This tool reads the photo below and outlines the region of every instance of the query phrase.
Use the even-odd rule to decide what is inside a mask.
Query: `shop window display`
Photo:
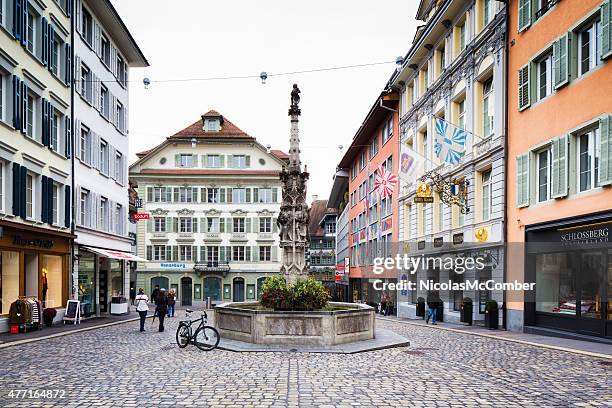
[[[112,296],[116,296],[123,295],[124,284],[123,273],[123,268],[122,261],[118,260],[110,260],[111,282],[111,290]]]
[[[41,298],[44,308],[52,307],[59,308],[63,306],[62,293],[62,275],[63,271],[62,262],[62,257],[53,255],[41,255],[41,286]]]
[[[95,260],[93,255],[88,256],[84,255],[79,260],[78,291],[78,298],[81,303],[82,316],[87,317],[94,313],[95,313],[95,271],[94,264]]]
[[[570,262],[570,255],[566,253],[552,253],[548,254],[540,254],[536,256],[536,311],[541,312],[576,315],[576,306],[577,298],[575,274]]]
[[[0,306],[0,314],[8,314],[11,303],[17,299],[19,295],[19,252],[5,251],[0,251],[0,269],[1,273],[0,278],[0,292],[2,296]]]

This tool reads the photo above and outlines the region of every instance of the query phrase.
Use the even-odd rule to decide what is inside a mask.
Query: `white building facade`
[[[128,191],[128,116],[129,102],[127,81],[129,69],[133,67],[145,67],[149,64],[109,0],[77,0],[75,4],[74,63],[75,78],[74,111],[75,160],[74,169],[75,215],[75,259],[73,273],[73,283],[79,299],[83,316],[98,315],[102,313],[127,311],[127,303],[121,303],[128,297],[131,286],[128,261],[131,250],[128,227],[129,196]]]
[[[213,304],[228,301],[256,300],[259,296],[266,277],[279,272],[281,264],[276,220],[280,211],[281,189],[279,174],[289,157],[283,152],[267,149],[220,114],[210,110],[196,122],[149,151],[138,154],[139,160],[130,166],[130,178],[144,204],[139,212],[151,215],[149,220],[139,222],[137,229],[138,256],[149,260],[138,264],[137,275],[137,287],[143,287],[149,295],[156,285],[167,290],[174,289],[181,306],[203,304],[209,297]]]
[[[458,205],[446,206],[434,188],[433,194],[434,202],[429,204],[414,203],[418,183],[402,183],[399,208],[400,242],[404,252],[413,255],[461,255],[470,245],[477,243],[488,261],[482,271],[460,274],[439,268],[422,268],[414,274],[405,270],[400,271],[399,279],[410,281],[433,280],[437,282],[462,282],[466,280],[503,280],[504,198],[505,50],[505,9],[502,2],[490,0],[461,1],[455,0],[438,1],[422,0],[416,18],[427,23],[418,29],[412,46],[404,60],[402,69],[392,78],[391,83],[401,89],[400,123],[401,143],[409,145],[427,160],[421,174],[434,170],[448,181],[455,179],[468,181],[468,214],[462,214]],[[443,163],[435,154],[435,118],[439,118],[472,134],[461,163],[454,165]],[[473,320],[484,320],[484,307],[487,300],[503,301],[503,292],[446,290],[435,293],[444,303],[444,321],[459,321],[461,304],[468,296],[474,303]],[[403,317],[416,317],[417,302],[426,300],[431,290],[398,291],[398,314]]]

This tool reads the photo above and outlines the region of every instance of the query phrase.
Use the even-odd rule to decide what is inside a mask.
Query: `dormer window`
[[[205,119],[204,130],[208,132],[216,132],[220,131],[220,123],[219,119]]]

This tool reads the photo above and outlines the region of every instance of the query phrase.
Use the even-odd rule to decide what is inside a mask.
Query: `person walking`
[[[168,303],[167,317],[174,317],[176,299],[176,295],[174,289],[171,289],[168,294],[168,298],[167,305]]]
[[[149,309],[148,305],[149,297],[144,293],[144,289],[140,288],[137,295],[135,297],[136,309],[139,314],[140,318],[140,331],[143,332],[145,331],[145,322]]]
[[[160,290],[160,286],[159,285],[155,285],[154,289],[151,294],[151,302],[155,302],[157,298],[157,296]]]
[[[135,305],[136,289],[133,287],[131,287],[130,290],[130,297],[131,305],[133,306]]]
[[[164,332],[164,320],[167,312],[168,306],[168,298],[166,294],[165,288],[161,288],[159,291],[155,300],[156,310],[156,314],[159,319],[159,332]]]
[[[437,325],[436,320],[437,310],[439,302],[439,299],[437,295],[433,293],[429,293],[427,297],[427,303],[428,309],[427,313],[426,324],[428,324],[431,317],[432,321],[432,325]]]

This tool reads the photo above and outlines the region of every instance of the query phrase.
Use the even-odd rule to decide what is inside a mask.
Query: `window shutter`
[[[233,231],[233,227],[232,218],[229,218],[229,217],[225,219],[225,229],[227,233],[232,233]]]
[[[232,203],[233,199],[233,189],[231,188],[226,188],[227,199],[226,202],[228,203]]]
[[[152,247],[151,245],[147,245],[146,248],[146,257],[149,261],[153,260],[152,251]]]
[[[531,22],[531,0],[519,0],[518,5],[518,13],[519,19],[518,26],[518,31],[520,32],[524,30],[530,26]]]
[[[569,64],[569,35],[565,33],[565,35],[553,43],[553,59],[555,79],[554,83],[555,85],[555,90],[567,84],[569,80],[568,70]]]
[[[43,175],[42,176],[42,194],[40,194],[41,212],[41,216],[40,220],[44,223],[48,222],[47,214],[48,216],[48,198],[47,200],[48,194],[48,187],[47,176]]]
[[[517,207],[521,208],[529,205],[529,153],[523,155],[517,156],[516,162],[517,166],[516,170],[517,182],[516,190],[517,198]]]
[[[178,232],[179,228],[179,218],[177,217],[173,217],[173,223],[172,221],[173,227],[173,232],[176,233]]]
[[[219,228],[220,233],[224,233],[227,232],[225,226],[225,218],[221,217],[220,216],[219,223],[220,223]]]
[[[151,218],[150,218],[146,220],[146,232],[148,233],[152,233],[153,231],[153,221],[155,221]]]
[[[260,261],[259,256],[259,254],[258,247],[254,246],[250,247],[249,247],[252,257],[252,261],[256,262],[259,261]]]
[[[51,72],[55,63],[58,68],[58,77],[59,75],[60,62],[55,60],[55,42],[54,44],[55,31],[52,25],[50,23],[48,26],[49,34],[47,51],[48,53],[48,67]]]
[[[273,233],[276,233],[277,231],[278,226],[277,225],[277,218],[273,218],[272,221],[272,229]]]
[[[175,154],[175,167],[181,167],[180,165],[181,163],[180,158],[180,154]]]
[[[197,233],[198,231],[198,218],[194,218],[196,217],[192,218],[192,232]]]
[[[174,261],[178,261],[179,259],[179,247],[177,246],[173,246],[173,255],[172,260]]]
[[[219,202],[221,203],[225,203],[226,201],[226,189],[224,188],[220,188],[218,198],[219,196]]]
[[[165,260],[169,260],[168,261],[172,259],[172,246],[165,246],[164,250],[165,252]]]
[[[42,63],[46,66],[51,66],[49,59],[49,25],[46,18],[42,16],[41,20],[42,42],[42,53],[41,51]]]
[[[250,262],[251,260],[252,250],[251,252],[252,247],[248,246],[245,246],[245,260],[246,262]]]
[[[72,81],[72,74],[73,70],[72,63],[72,55],[71,46],[68,42],[64,45],[65,49],[65,71],[64,80],[66,84],[66,85],[70,85]]]
[[[599,173],[599,182],[600,186],[612,184],[612,115],[608,115],[608,116],[601,118],[599,122],[600,134],[600,150]]]
[[[245,195],[246,203],[251,203],[251,188],[245,188]]]
[[[276,203],[277,201],[278,203],[278,189],[276,188],[272,188],[272,202]]]
[[[100,144],[100,135],[96,133],[93,133],[93,150],[92,148],[93,155],[92,160],[92,164],[96,169],[100,170],[102,166],[102,164],[100,161],[100,151],[101,153]]]
[[[530,106],[530,75],[529,63],[519,69],[518,74],[518,87],[519,111],[524,109]]]
[[[191,252],[192,258],[190,259],[194,262],[197,262],[197,257],[198,255],[197,246],[192,246],[191,248],[192,250],[192,254]]]
[[[75,91],[80,94],[82,94],[81,83],[81,62],[80,57],[76,56],[75,54],[74,61],[73,74],[73,78],[75,78],[74,85]]]
[[[145,189],[147,190],[146,201],[149,202],[153,202],[153,187],[149,186]]]
[[[219,164],[220,168],[224,168],[225,166],[225,155],[219,155]]]
[[[13,14],[13,35],[17,40],[21,40],[22,29],[21,25],[22,21],[21,15],[22,16],[21,10],[22,10],[22,0],[15,0],[13,6],[14,7]]]
[[[53,224],[56,220],[53,217],[53,210],[56,204],[53,200],[53,195],[54,183],[52,178],[48,177],[47,181],[48,185],[47,190],[47,198],[48,202],[47,209],[47,219],[49,224]],[[57,209],[58,214],[60,210],[59,208],[58,208]],[[58,193],[59,195],[59,191],[58,189]]]
[[[253,227],[252,232],[257,233],[261,232],[260,231],[259,224],[260,226],[260,220],[258,217],[254,217],[256,218],[253,218]]]
[[[226,255],[226,247],[224,246],[220,246],[219,249],[219,261],[222,262],[227,262]]]
[[[271,261],[273,262],[277,262],[278,260],[278,247],[276,246],[272,246],[271,249]]]
[[[198,202],[198,189],[197,187],[193,187],[192,190],[192,202],[194,203]]]
[[[17,130],[21,130],[21,112],[19,108],[21,99],[20,92],[21,94],[21,80],[15,75],[12,76],[13,96],[13,127]]]
[[[74,145],[75,147],[74,156],[82,161],[83,161],[83,157],[81,157],[81,123],[79,120],[75,120],[74,132]]]
[[[234,167],[233,156],[234,155],[227,155],[228,167],[228,168],[232,168]]]
[[[199,261],[202,262],[206,262],[208,261],[207,256],[206,246],[201,246],[200,248],[200,252]]]
[[[207,218],[203,217],[201,218],[200,219],[200,232],[203,233],[207,233],[208,231],[207,226],[206,219]]]
[[[601,59],[603,60],[609,57],[612,53],[612,5],[610,0],[606,0],[601,6],[601,48],[602,46],[601,55],[602,53]]]
[[[245,233],[250,233],[251,231],[251,227],[252,221],[251,223],[251,218],[245,218]]]
[[[259,188],[253,188],[253,202],[256,203],[257,203],[259,199],[258,198],[259,193],[258,192]]]
[[[248,169],[250,166],[250,155],[246,155],[245,158],[245,165]]]
[[[21,27],[21,43],[23,46],[27,46],[27,37],[28,15],[28,5],[29,1],[27,0],[21,0],[21,8],[22,6],[21,13],[21,20],[22,18]]]
[[[19,181],[20,185],[16,189],[20,195],[19,200],[19,210],[21,218],[26,219],[26,178],[28,169],[24,166],[19,166]]]
[[[22,81],[21,83],[22,85],[21,96],[22,100],[20,109],[21,109],[22,114],[21,115],[22,122],[21,129],[22,134],[26,134],[27,128],[27,103],[28,87],[26,83]]]
[[[551,174],[552,182],[552,198],[559,198],[567,196],[568,190],[567,146],[567,136],[563,136],[553,140],[551,154],[552,152],[552,170]]]
[[[201,203],[205,203],[207,199],[207,189],[204,187],[203,186],[200,190],[200,201]]]
[[[64,224],[66,228],[69,228],[71,224],[71,211],[72,205],[71,188],[69,185],[65,185],[64,190],[65,190],[64,207]]]
[[[72,154],[72,121],[70,116],[66,115],[65,117],[64,115],[65,133],[65,142],[64,140],[65,146],[64,144],[65,150],[65,157],[70,158]]]
[[[192,154],[192,167],[198,167],[198,155],[196,154]]]
[[[204,168],[208,167],[208,163],[207,158],[208,155],[201,155],[201,166]]]
[[[179,189],[178,187],[174,187],[173,190],[173,202],[177,203],[180,202]]]

